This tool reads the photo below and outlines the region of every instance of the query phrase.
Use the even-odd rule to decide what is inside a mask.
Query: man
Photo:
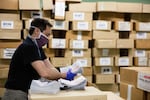
[[[70,80],[72,80],[76,74],[77,73],[72,73],[70,70],[66,73],[60,73],[50,62],[47,58],[43,51],[42,46],[43,46],[48,43],[48,38],[51,33],[51,28],[52,26],[47,20],[43,19],[37,18],[33,20],[32,19],[31,25],[29,30],[29,34],[25,40],[23,42],[16,50],[12,58],[10,65],[10,67],[7,81],[5,85],[6,91],[2,99],[3,100],[28,100],[28,91],[30,87],[31,83],[33,79],[38,79],[42,77],[51,80],[56,80],[60,78],[64,78]]]

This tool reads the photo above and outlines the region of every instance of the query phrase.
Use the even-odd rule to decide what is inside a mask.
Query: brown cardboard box
[[[18,10],[19,6],[18,2],[19,4],[19,0],[1,0],[0,7],[0,9],[9,10]]]
[[[43,8],[43,10],[52,10],[53,8],[53,1],[51,0],[42,0]]]
[[[116,39],[102,39],[100,40],[95,40],[95,47],[98,48],[104,48],[102,49],[107,48],[116,48]]]
[[[117,12],[117,3],[115,2],[97,2],[97,8],[96,6],[97,10],[96,8],[97,12]]]
[[[65,57],[91,57],[91,49],[77,50],[67,49],[65,52]]]
[[[117,49],[103,49],[93,48],[92,51],[93,51],[92,54],[93,57],[102,57],[100,56],[106,57],[110,57],[119,56],[119,50]]]
[[[143,11],[141,12],[146,13],[150,13],[150,4],[143,4]]]
[[[150,49],[150,43],[149,45],[150,39],[136,39],[135,42],[135,48],[140,49]],[[144,45],[143,46],[143,44],[144,44]]]
[[[117,4],[117,10],[118,12],[122,12],[126,13],[124,12],[129,13],[142,13],[142,3],[133,3],[129,2],[131,3],[119,2]]]
[[[1,98],[4,94],[5,90],[6,89],[1,87],[0,90],[0,96]]]
[[[111,21],[101,20],[94,20],[93,23],[93,30],[106,30],[110,31],[111,29]]]
[[[119,32],[115,31],[93,31],[93,39],[118,39],[119,37]]]
[[[17,12],[13,12],[15,13],[0,13],[0,20],[20,20],[20,14]],[[3,0],[5,1],[7,0]],[[7,17],[6,18],[6,16],[7,16]]]
[[[81,2],[83,3],[69,4],[69,11],[76,11],[89,12],[96,12],[96,2]]]
[[[55,57],[55,49],[45,48],[44,49],[45,54],[46,52],[47,57]]]
[[[148,57],[150,52],[150,50],[146,49],[133,49],[133,56],[136,57]]]
[[[116,21],[115,24],[115,30],[120,31],[132,31],[133,29],[133,23],[128,21]]]
[[[66,33],[66,39],[70,39],[83,40],[91,40],[92,38],[92,31],[78,31],[68,30]]]
[[[51,22],[53,25],[52,30],[68,30],[69,28],[69,21],[62,21],[58,20],[54,20]]]
[[[137,32],[133,31],[129,36],[130,39],[150,39],[150,32],[143,32],[145,31],[141,32],[143,31]]]
[[[0,49],[0,58],[3,59],[11,59],[16,49],[17,48],[6,48],[4,49]]]
[[[119,85],[117,84],[96,84],[96,85],[100,90],[105,91],[111,91],[115,93],[117,93],[119,90]]]
[[[69,40],[69,48],[72,49],[88,49],[89,41],[87,40]]]
[[[40,10],[41,9],[40,4],[40,0],[19,0],[19,9],[22,10]]]
[[[114,66],[114,58],[112,57],[98,57],[100,58],[95,58],[94,61],[94,65],[97,66]]]
[[[0,39],[10,39],[17,40],[21,40],[21,30],[1,30],[0,28]]]
[[[146,66],[144,67],[148,66],[148,57],[134,57],[134,64],[132,65],[136,66],[140,66],[138,67]]]
[[[0,59],[0,68],[8,68],[10,64],[10,61],[12,60],[8,59]]]
[[[3,42],[5,41],[0,41],[0,48],[16,48],[23,42],[21,41],[7,41]]]
[[[81,73],[85,76],[92,76],[92,67],[83,67],[83,73]]]
[[[136,27],[135,26],[136,30],[137,31],[148,31],[146,32],[150,31],[150,22],[137,22],[135,23]]]
[[[118,66],[133,66],[133,58],[131,56],[127,57],[123,56],[125,57],[115,57],[115,65]]]
[[[115,75],[113,74],[96,74],[96,84],[114,84],[115,82]]]
[[[99,100],[107,100],[107,95],[108,94],[104,93],[98,89],[92,86],[87,86],[89,87],[85,87],[85,90],[80,90],[76,91],[76,90],[69,91],[67,90],[61,91],[57,94],[53,95],[47,94],[30,94],[30,100],[51,100],[49,99],[56,100],[79,100],[77,99],[86,100],[96,100],[94,99]]]
[[[72,30],[77,31],[91,31],[92,29],[92,22],[90,21],[73,21],[72,24]]]
[[[51,38],[53,39],[49,39],[48,48],[59,49],[63,49],[68,48],[68,41],[66,39],[58,38]]]
[[[56,67],[62,67],[71,65],[71,58],[59,57],[51,57],[50,59],[52,64]]]
[[[117,48],[134,48],[134,40],[132,39],[117,39]]]
[[[120,85],[120,96],[125,99],[134,100],[147,100],[143,98],[145,98],[145,92],[142,90],[138,89],[134,86],[133,85],[121,82]]]
[[[0,78],[7,78],[8,76],[8,74],[9,68],[0,68]]]
[[[73,11],[75,12],[67,11],[66,10],[66,14],[65,19],[68,21],[79,21],[83,20],[82,21],[84,20],[89,21],[87,20],[92,20],[93,18],[92,12],[77,12]]]
[[[149,17],[149,13],[132,13],[131,16],[131,22],[149,22],[150,20],[148,17]]]
[[[92,61],[91,57],[89,58],[84,57],[81,57],[77,58],[72,58],[72,63],[77,62],[75,61],[80,61],[82,65],[82,67],[87,67],[92,66]]]

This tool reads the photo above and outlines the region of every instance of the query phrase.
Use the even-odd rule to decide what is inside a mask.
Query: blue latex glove
[[[72,73],[71,70],[72,69],[69,69],[66,75],[66,79],[69,80],[73,80],[74,78],[77,74],[76,73]]]

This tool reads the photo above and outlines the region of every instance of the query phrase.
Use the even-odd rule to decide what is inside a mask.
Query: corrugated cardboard
[[[150,22],[136,22],[135,25],[136,25],[135,30],[138,31],[150,32]]]
[[[115,82],[115,75],[113,74],[96,74],[96,84],[114,84]]]
[[[0,41],[0,48],[16,48],[23,42],[21,41],[7,41],[3,42],[5,41]]]
[[[150,43],[149,45],[150,39],[136,39],[135,42],[135,48],[140,49],[150,49]],[[143,44],[144,44],[144,45],[143,46]]]
[[[117,84],[96,84],[96,85],[100,90],[105,91],[111,91],[115,93],[117,93],[119,90],[119,85]],[[112,99],[113,98],[110,99],[110,100]],[[118,99],[117,98],[117,100],[118,100]],[[108,100],[109,100],[109,99],[108,99]]]
[[[89,41],[87,40],[71,40],[73,39],[69,40],[69,48],[72,49],[88,49]]]
[[[144,67],[148,66],[148,57],[134,57],[134,66],[138,66],[141,67],[144,66],[142,67],[146,66]]]
[[[87,67],[92,66],[92,60],[90,56],[90,58],[86,57],[88,58],[84,57],[80,57],[78,58],[72,58],[72,63],[77,62],[75,61],[80,61],[83,67]]]
[[[18,10],[19,6],[19,0],[1,0],[0,7],[0,9],[9,10]]]
[[[116,21],[115,24],[115,28],[114,29],[118,31],[132,31],[133,29],[133,23],[128,21]]]
[[[92,21],[73,21],[72,24],[72,30],[77,31],[91,31],[92,29]]]
[[[150,4],[143,4],[143,7],[142,12],[145,13],[150,13]]]
[[[0,78],[7,78],[8,76],[8,74],[9,68],[0,68]]]
[[[134,48],[134,40],[132,39],[117,39],[117,48]]]
[[[114,66],[114,58],[112,57],[98,57],[100,58],[95,58],[94,61],[94,65],[97,66]]]
[[[52,30],[68,30],[69,28],[69,21],[65,21],[57,20],[53,20],[52,22],[51,20],[52,26],[53,24]]]
[[[118,66],[133,66],[133,58],[131,56],[127,57],[123,56],[124,57],[115,57],[115,65]]]
[[[102,49],[107,48],[116,48],[116,39],[102,39],[100,40],[95,40],[95,47],[98,48],[104,48]]]
[[[53,1],[51,0],[42,0],[43,8],[43,10],[52,10],[54,8],[53,5]]]
[[[16,12],[14,13],[0,13],[0,20],[20,20],[20,14]],[[3,0],[5,1],[7,0]],[[6,18],[6,16],[7,16],[7,17]]]
[[[93,23],[93,30],[106,30],[110,31],[111,29],[111,21],[101,20],[94,20]]]

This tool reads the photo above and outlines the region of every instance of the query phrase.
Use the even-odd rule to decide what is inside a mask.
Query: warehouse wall
[[[92,2],[103,1],[107,2],[105,1],[111,1],[124,2],[133,2],[146,3],[150,3],[150,0],[83,0],[81,1],[88,2]]]

